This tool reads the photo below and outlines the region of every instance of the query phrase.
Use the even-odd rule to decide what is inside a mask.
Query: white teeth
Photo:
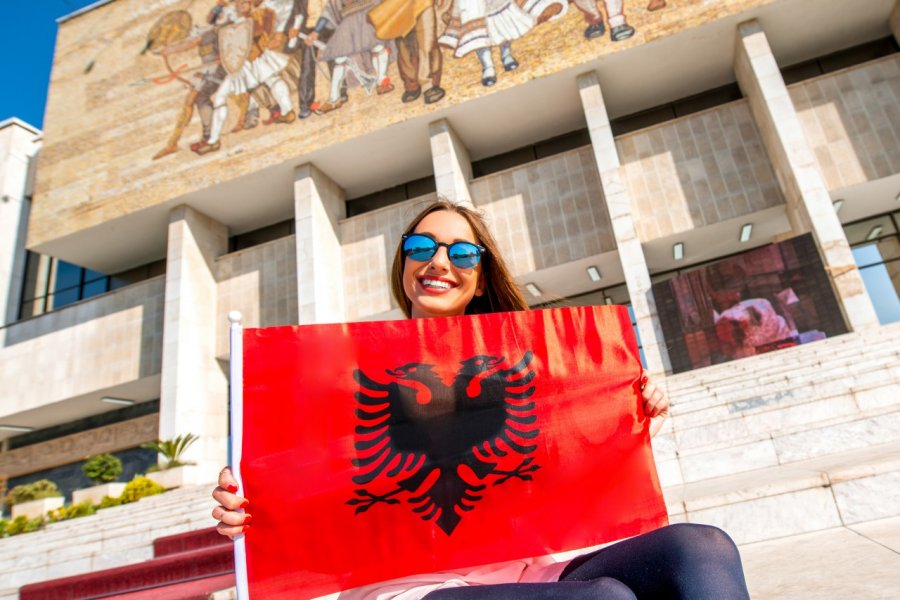
[[[439,289],[450,289],[451,285],[447,282],[442,281],[433,279],[422,279],[421,284],[425,287]]]

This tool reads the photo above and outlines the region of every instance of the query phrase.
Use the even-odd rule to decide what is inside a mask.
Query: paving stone
[[[888,517],[900,516],[900,471],[894,471],[889,473],[842,482],[833,486],[834,493],[843,522],[848,525]]]
[[[814,488],[801,491],[766,497],[688,513],[689,522],[712,524],[719,527],[729,533],[736,543],[741,544],[841,526],[840,518],[830,488]]]
[[[886,547],[900,554],[900,517],[892,517],[890,518],[856,524],[849,527],[851,529],[863,535],[869,539]]]
[[[806,600],[813,597],[818,600],[873,599],[900,599],[900,554],[843,527],[823,531],[741,546],[740,550],[751,597],[755,600]]]

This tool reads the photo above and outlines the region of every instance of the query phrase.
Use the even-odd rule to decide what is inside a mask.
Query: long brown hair
[[[412,233],[423,219],[429,214],[440,211],[454,212],[465,218],[474,232],[478,243],[487,249],[481,258],[482,274],[485,283],[484,294],[474,297],[466,307],[465,314],[481,314],[495,312],[526,310],[528,306],[519,288],[515,283],[505,262],[499,252],[497,243],[480,213],[463,205],[455,204],[446,199],[441,198],[424,208],[410,223],[404,230],[404,234]],[[391,286],[393,295],[406,317],[411,317],[411,304],[403,289],[403,277],[405,262],[401,241],[394,256],[391,277]]]

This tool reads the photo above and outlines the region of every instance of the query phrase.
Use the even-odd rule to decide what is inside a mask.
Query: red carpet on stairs
[[[154,559],[141,563],[26,585],[20,589],[19,600],[84,600],[96,598],[116,598],[174,600],[206,599],[211,592],[225,589],[234,585],[233,549],[230,540],[215,533],[215,528],[210,528],[162,538],[154,541]]]

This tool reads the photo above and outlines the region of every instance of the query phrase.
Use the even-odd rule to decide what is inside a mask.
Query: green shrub
[[[122,503],[121,497],[115,497],[105,496],[101,499],[100,508],[107,508],[121,505]]]
[[[55,522],[92,515],[96,513],[97,507],[88,500],[83,502],[54,510],[48,513],[48,518],[50,522]]]
[[[199,438],[190,432],[176,437],[170,440],[157,440],[142,444],[142,448],[153,450],[163,456],[165,463],[156,467],[151,467],[150,471],[160,470],[164,470],[181,466],[192,465],[196,463],[180,459],[185,450]]]
[[[43,479],[31,483],[15,486],[4,498],[4,503],[10,506],[39,499],[62,496],[54,482]]]
[[[100,508],[106,508],[134,502],[144,497],[160,494],[164,492],[165,488],[146,477],[140,476],[136,476],[133,480],[126,485],[121,495],[115,498],[104,496],[101,501]]]
[[[31,520],[24,516],[20,516],[8,522],[6,526],[6,535],[11,536],[36,531],[42,527],[44,523],[44,517],[38,517]]]
[[[0,538],[5,537],[7,534],[8,521],[5,519],[0,518]]]
[[[123,469],[121,461],[119,458],[110,454],[101,454],[90,457],[84,464],[82,468],[83,473],[96,485],[113,482],[116,481],[121,474]]]

